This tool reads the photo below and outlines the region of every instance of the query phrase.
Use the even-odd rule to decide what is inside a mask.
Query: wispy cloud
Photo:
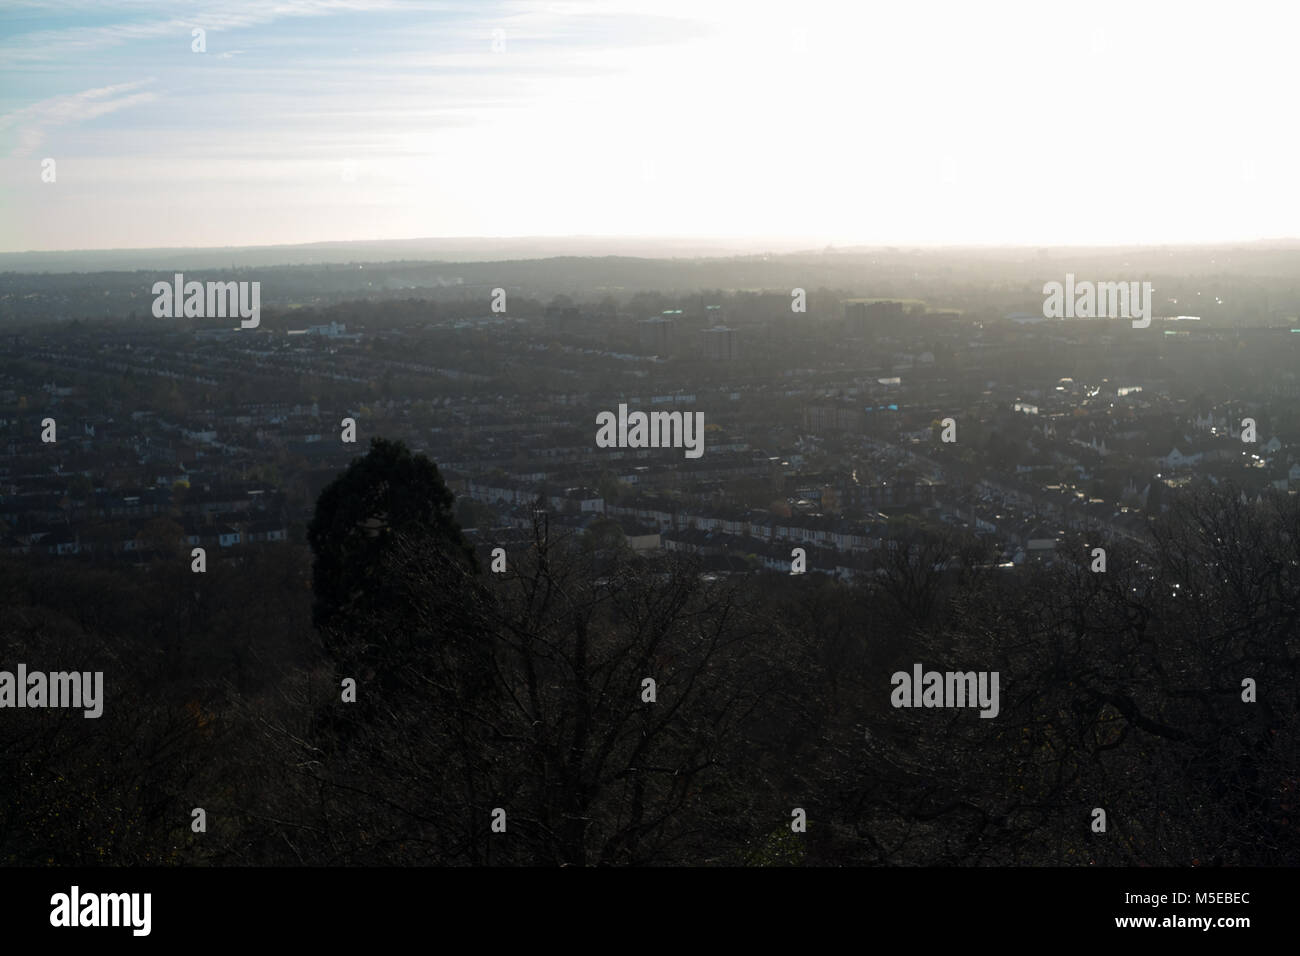
[[[183,17],[176,17],[172,9],[168,17],[92,26],[34,31],[19,35],[0,45],[0,60],[9,64],[54,61],[129,42],[155,39],[171,35],[187,37],[193,28],[200,27],[210,32],[255,27],[288,17],[306,17],[355,12],[410,9],[412,4],[403,5],[391,0],[281,0],[275,3],[253,1],[227,4],[216,10],[198,8]]]
[[[10,158],[29,155],[44,141],[49,130],[55,127],[84,121],[155,99],[156,93],[138,90],[154,81],[149,79],[89,89],[76,93],[48,98],[0,117],[0,132],[7,132],[13,138],[14,144],[9,153]]]

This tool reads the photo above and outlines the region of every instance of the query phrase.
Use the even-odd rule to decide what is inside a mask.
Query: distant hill
[[[288,245],[235,247],[44,251],[0,253],[0,272],[82,272],[254,267],[409,261],[464,262],[498,261],[576,256],[613,256],[647,258],[689,258],[793,252],[817,246],[813,241],[788,240],[575,236],[571,237],[478,237],[329,242]]]
[[[657,307],[679,306],[687,297],[742,292],[789,297],[798,288],[820,298],[819,316],[842,315],[839,298],[923,300],[927,308],[998,321],[1010,314],[1042,315],[1045,281],[1061,282],[1069,272],[1081,280],[1152,282],[1154,315],[1197,315],[1207,328],[1300,325],[1300,246],[1289,240],[1215,245],[1076,248],[1014,247],[879,247],[805,246],[802,251],[778,251],[779,243],[739,252],[725,240],[571,237],[566,238],[454,239],[332,243],[257,248],[142,250],[0,254],[0,323],[151,316],[154,283],[182,271],[190,281],[258,281],[263,308],[325,307],[351,301],[409,300],[441,303],[457,315],[487,311],[494,289],[507,289],[515,306],[530,300],[535,313],[558,295],[591,303],[608,297],[624,303],[641,294],[666,297]]]

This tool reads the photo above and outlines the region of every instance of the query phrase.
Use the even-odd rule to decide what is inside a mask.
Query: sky
[[[0,0],[0,251],[247,245],[422,237],[587,235],[779,238],[842,243],[1100,244],[1232,241],[1300,236],[1293,59],[1300,5],[1277,2],[894,2],[635,0],[540,2],[381,0],[236,0],[230,3]],[[204,29],[205,52],[195,52],[194,29]]]

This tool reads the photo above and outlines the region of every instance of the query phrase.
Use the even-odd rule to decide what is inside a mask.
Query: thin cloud
[[[10,158],[29,155],[44,142],[48,132],[55,127],[81,122],[156,99],[157,95],[149,91],[135,92],[152,82],[151,78],[143,80],[90,89],[75,93],[48,98],[0,117],[0,131],[12,131],[15,144],[9,154]]]
[[[275,4],[254,2],[241,5],[229,5],[219,10],[199,10],[182,18],[144,20],[99,26],[37,31],[15,37],[9,43],[0,45],[0,60],[9,64],[55,60],[80,55],[92,50],[134,41],[154,39],[171,35],[188,37],[193,27],[201,27],[210,32],[259,26],[287,17],[306,17],[345,13],[411,9],[410,5],[399,4],[391,0],[284,0]]]

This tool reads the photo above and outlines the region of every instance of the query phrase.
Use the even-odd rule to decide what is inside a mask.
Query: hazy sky
[[[573,235],[793,236],[825,241],[1075,243],[1198,241],[1300,236],[1294,60],[1300,5],[1284,3],[861,2],[658,0],[427,3],[416,0],[239,0],[231,3],[3,2],[0,10],[0,250],[230,245],[435,236]],[[193,27],[206,28],[206,53],[191,52]],[[55,183],[40,180],[45,158],[55,159]]]

